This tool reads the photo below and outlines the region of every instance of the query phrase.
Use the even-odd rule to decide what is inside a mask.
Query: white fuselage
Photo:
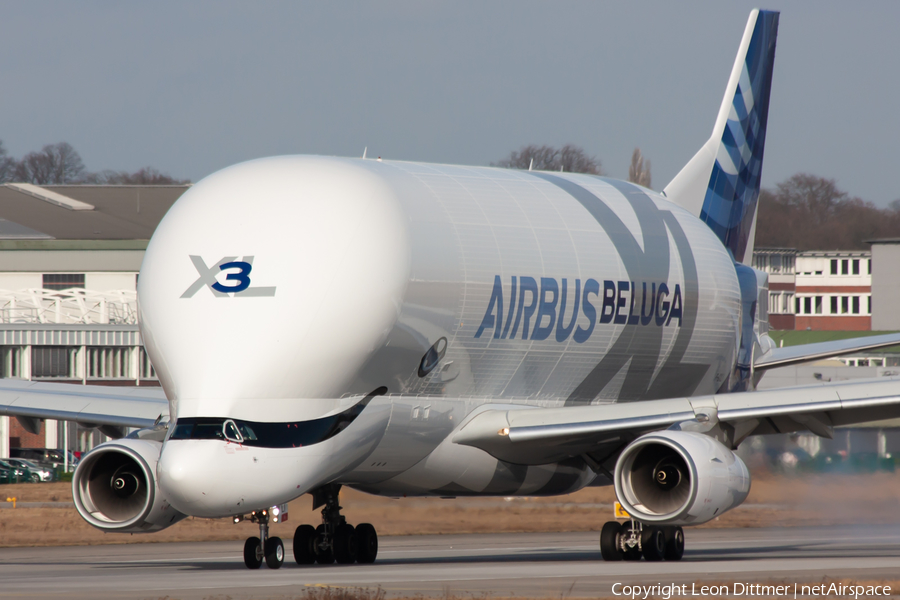
[[[294,156],[256,160],[225,169],[196,184],[169,210],[148,246],[138,288],[143,337],[176,419],[230,418],[245,422],[295,424],[342,413],[360,397],[386,387],[344,431],[320,443],[299,447],[254,447],[217,440],[176,439],[164,444],[158,468],[161,487],[179,511],[200,516],[223,516],[284,502],[330,480],[385,494],[505,494],[563,493],[588,484],[594,475],[579,461],[525,467],[499,461],[480,450],[449,443],[448,435],[484,406],[551,406],[631,401],[714,393],[730,381],[740,341],[741,295],[731,256],[705,224],[652,190],[596,176],[352,159]]]

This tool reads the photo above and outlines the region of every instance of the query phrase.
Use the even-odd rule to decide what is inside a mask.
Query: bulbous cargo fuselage
[[[161,487],[185,514],[221,516],[226,506],[267,506],[299,495],[336,473],[376,491],[425,493],[442,488],[441,478],[404,483],[402,474],[433,452],[472,410],[486,403],[555,405],[638,400],[716,392],[733,370],[741,315],[739,289],[731,257],[706,225],[652,191],[630,184],[594,176],[298,156],[263,159],[226,168],[195,185],[170,210],[151,240],[140,275],[139,294],[144,340],[176,418],[231,418],[249,422],[300,423],[334,414],[347,407],[338,400],[384,387],[390,396],[374,399],[364,413],[382,406],[391,418],[365,423],[372,460],[356,460],[324,469],[301,469],[306,452],[319,461],[341,460],[308,448],[255,448],[247,455],[219,440],[170,440],[165,443],[158,467]],[[445,448],[443,460],[452,465],[456,456]]]

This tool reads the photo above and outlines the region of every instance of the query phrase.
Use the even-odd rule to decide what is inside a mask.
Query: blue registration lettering
[[[556,322],[556,308],[559,298],[559,289],[557,281],[552,278],[547,278],[541,277],[540,300],[531,340],[543,340],[548,338]],[[542,324],[544,316],[550,319],[546,325]],[[552,294],[552,300],[547,299],[548,293]]]
[[[493,337],[498,340],[500,336],[500,323],[502,322],[503,304],[502,286],[500,277],[498,274],[494,279],[494,283],[487,310],[479,327],[474,337],[479,339],[486,328],[493,328],[494,332]],[[493,314],[496,309],[496,318]]]

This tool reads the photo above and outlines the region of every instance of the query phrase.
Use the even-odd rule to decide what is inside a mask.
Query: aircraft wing
[[[27,428],[29,420],[42,419],[52,419],[65,420],[94,425],[107,425],[117,427],[150,427],[160,418],[166,419],[170,410],[163,389],[156,387],[118,387],[41,382],[11,379],[1,379],[0,384],[0,415],[16,416]]]
[[[900,417],[900,378],[878,378],[878,380],[843,382],[761,391],[586,406],[500,410],[487,410],[475,416],[456,433],[452,442],[482,449],[499,459],[518,464],[544,464],[575,456],[585,457],[602,466],[605,460],[613,458],[635,438],[646,432],[663,429],[685,421],[714,422],[716,418],[734,429],[734,439],[739,441],[750,435],[781,433],[808,430],[824,437],[831,437],[833,427]]]
[[[808,344],[779,348],[775,348],[771,351],[759,357],[754,363],[754,370],[761,370],[812,361],[861,351],[887,347],[900,344],[900,333],[894,333],[867,337],[861,337]]]

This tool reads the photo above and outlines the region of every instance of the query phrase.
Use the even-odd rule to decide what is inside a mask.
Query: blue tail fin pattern
[[[759,192],[779,14],[771,11],[759,11],[744,61],[727,120],[719,145],[699,218],[708,224],[732,253],[737,262],[743,261],[755,215]]]

